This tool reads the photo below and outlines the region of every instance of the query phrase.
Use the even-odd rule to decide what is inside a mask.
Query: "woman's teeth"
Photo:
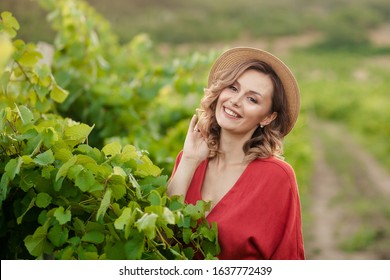
[[[228,115],[232,116],[238,118],[236,117],[240,117],[240,116],[231,110],[225,107],[224,110]]]

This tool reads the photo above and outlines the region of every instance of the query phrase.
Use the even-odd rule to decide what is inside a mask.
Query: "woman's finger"
[[[196,126],[197,116],[194,114],[190,122],[189,128],[188,129],[188,133],[192,132],[194,131]]]

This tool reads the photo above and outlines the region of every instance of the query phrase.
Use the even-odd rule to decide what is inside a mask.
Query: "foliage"
[[[60,113],[75,120],[95,126],[90,138],[90,144],[101,148],[109,138],[132,143],[138,148],[150,151],[157,164],[164,167],[164,172],[170,173],[173,161],[181,147],[176,146],[163,150],[160,143],[176,129],[174,125],[182,119],[191,117],[203,91],[204,70],[210,65],[213,54],[203,55],[197,53],[181,59],[177,58],[172,61],[161,61],[161,56],[157,57],[151,41],[145,34],[140,34],[124,45],[119,44],[107,21],[82,1],[66,0],[55,1],[51,0],[40,0],[41,4],[49,11],[49,19],[57,33],[54,46],[55,52],[53,67],[53,74],[60,85],[69,90],[71,94],[59,108]],[[153,153],[159,149],[159,153]]]
[[[0,227],[1,259],[53,258],[58,259],[176,259],[213,258],[218,254],[217,229],[215,224],[210,226],[204,218],[205,211],[209,211],[209,205],[201,200],[195,205],[184,204],[183,197],[166,197],[167,176],[161,175],[161,169],[153,164],[146,152],[137,150],[133,145],[122,145],[117,142],[108,143],[101,149],[89,145],[89,136],[94,127],[59,115],[56,108],[73,94],[59,85],[47,65],[41,65],[42,55],[33,44],[26,44],[20,40],[13,40],[19,25],[9,12],[2,12],[0,23],[0,45],[9,48],[8,52],[1,53],[0,124],[1,173],[0,188]]]

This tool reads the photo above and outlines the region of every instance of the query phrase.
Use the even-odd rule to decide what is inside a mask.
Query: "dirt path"
[[[388,200],[390,196],[390,174],[383,169],[370,154],[363,149],[346,131],[345,127],[334,123],[314,121],[310,125],[313,135],[313,143],[315,151],[315,164],[311,187],[312,191],[310,200],[311,208],[311,221],[306,240],[305,239],[307,259],[389,259],[390,255],[389,217],[385,215],[388,210]]]

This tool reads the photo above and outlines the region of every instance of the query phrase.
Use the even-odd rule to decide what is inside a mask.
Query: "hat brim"
[[[282,83],[287,100],[288,108],[288,113],[290,121],[283,136],[287,135],[293,128],[297,120],[300,108],[300,99],[298,83],[289,68],[278,58],[270,53],[260,49],[245,47],[237,47],[228,50],[218,57],[211,68],[208,79],[208,86],[210,87],[213,81],[217,80],[220,74],[224,72],[227,69],[233,68],[242,62],[242,61],[255,59],[267,63],[274,71],[278,76]]]

